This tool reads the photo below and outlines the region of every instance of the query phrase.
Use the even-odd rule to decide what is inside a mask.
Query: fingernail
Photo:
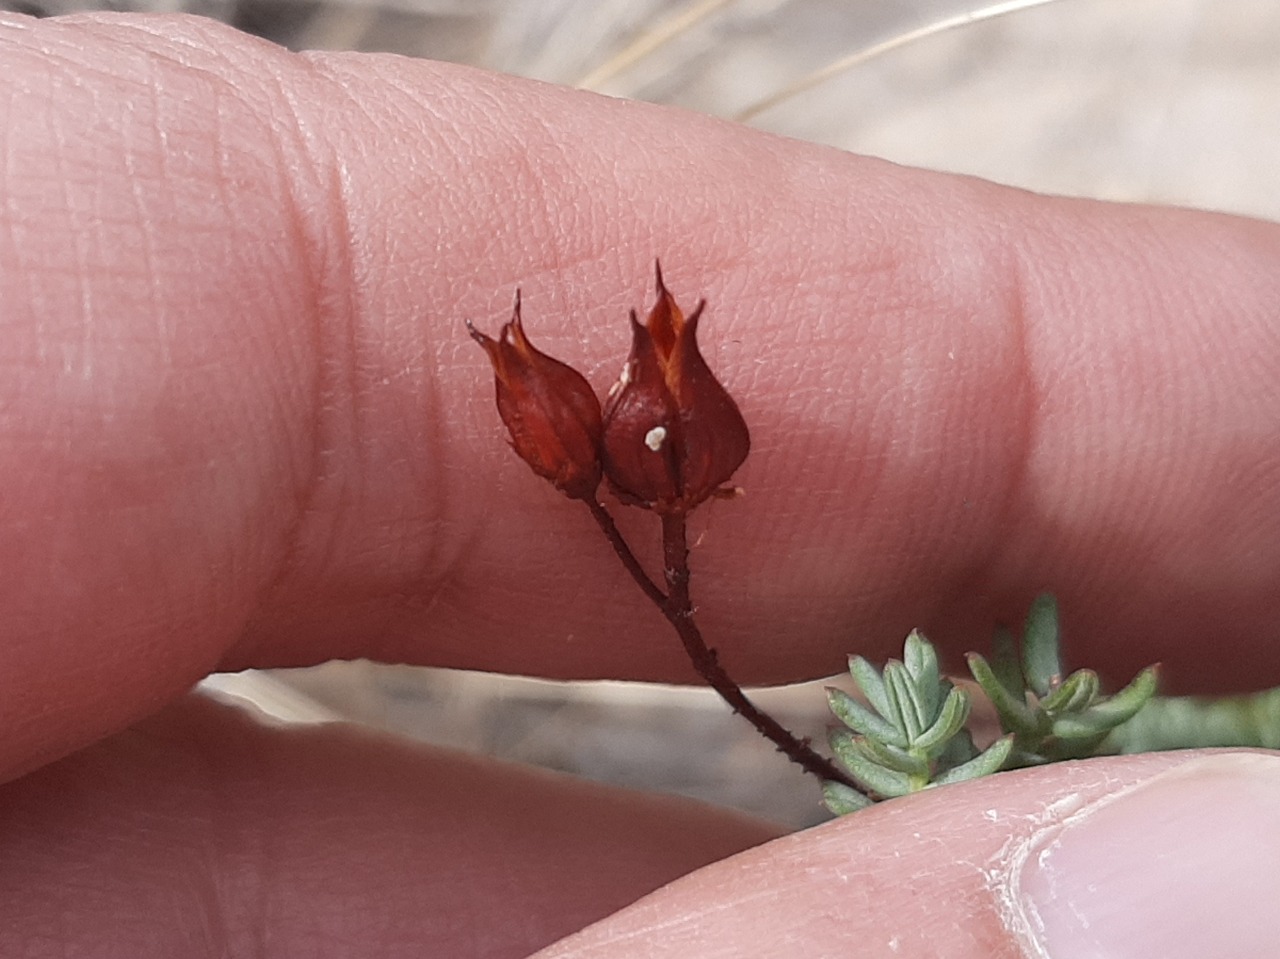
[[[1043,959],[1177,959],[1216,956],[1250,959],[1280,955],[1280,755],[1226,753],[1195,759],[1079,810],[1069,819],[1035,836],[1016,856],[1010,891],[1016,903],[1015,930],[1029,955]]]

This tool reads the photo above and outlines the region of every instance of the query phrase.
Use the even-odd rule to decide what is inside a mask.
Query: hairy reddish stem
[[[690,659],[698,673],[734,710],[745,718],[791,760],[821,780],[833,780],[862,791],[829,760],[813,750],[806,741],[797,737],[771,716],[755,705],[719,663],[715,650],[708,647],[694,620],[689,588],[690,576],[685,515],[681,514],[663,514],[662,519],[664,570],[669,592],[661,610],[679,635]]]
[[[665,612],[667,597],[660,587],[652,580],[637,559],[622,535],[611,515],[602,503],[592,498],[584,501],[624,566],[648,598],[656,605]]]
[[[665,593],[645,571],[624,539],[606,508],[596,500],[587,499],[588,507],[624,566],[649,599],[656,605],[676,631],[695,670],[734,710],[745,718],[791,760],[821,780],[833,780],[862,792],[859,787],[828,760],[754,704],[720,664],[715,651],[708,647],[694,619],[689,587],[690,575],[685,517],[681,514],[662,515],[664,571],[667,588]]]

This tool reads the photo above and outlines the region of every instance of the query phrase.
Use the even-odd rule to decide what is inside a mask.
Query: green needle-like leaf
[[[857,733],[905,748],[908,744],[906,737],[891,723],[875,713],[845,691],[834,687],[827,687],[828,702],[833,713],[840,721]]]
[[[971,706],[969,695],[963,689],[952,686],[934,724],[911,744],[912,749],[934,757],[944,746],[946,742],[960,732],[968,718]]]
[[[1061,736],[1082,738],[1095,733],[1108,732],[1132,718],[1149,700],[1154,693],[1158,682],[1156,667],[1149,667],[1137,675],[1130,684],[1113,696],[1103,700],[1078,715],[1060,717],[1054,724],[1054,732]]]
[[[978,755],[978,751],[967,728],[963,728],[948,741],[942,751],[937,757],[936,763],[938,771],[944,771],[960,765]]]
[[[862,810],[873,804],[873,800],[854,789],[842,783],[834,781],[825,781],[822,786],[823,798],[824,803],[834,815],[841,816]]]
[[[1091,670],[1078,670],[1072,674],[1039,703],[1041,709],[1052,715],[1078,713],[1093,703],[1100,691],[1100,684],[1096,673]]]
[[[932,717],[923,716],[923,707],[911,678],[902,663],[892,660],[885,665],[884,677],[891,701],[896,709],[892,717],[897,720],[900,728],[909,741],[913,741],[931,723]]]
[[[830,745],[840,761],[848,770],[854,780],[871,792],[889,798],[905,795],[911,791],[909,778],[906,774],[887,769],[866,757],[857,747],[857,740],[851,732],[837,729],[830,734]]]
[[[928,779],[930,772],[928,760],[921,755],[865,737],[855,737],[854,748],[858,749],[868,760],[887,769],[914,777]]]
[[[1087,758],[1096,754],[1099,747],[1109,734],[1109,729],[1101,731],[1093,730],[1078,723],[1072,717],[1065,717],[1055,722],[1051,734],[1040,747],[1039,755],[1048,761],[1058,761],[1068,759]]]
[[[1000,684],[1012,697],[1025,699],[1025,689],[1021,664],[1015,639],[1007,627],[1001,626],[996,628],[993,640],[993,651],[990,663],[991,671]]]
[[[1056,601],[1051,595],[1043,594],[1034,600],[1024,627],[1023,642],[1023,672],[1028,686],[1042,699],[1061,681],[1063,671],[1060,658],[1058,619]]]
[[[866,697],[873,708],[882,716],[891,721],[895,719],[886,686],[879,671],[861,656],[851,656],[849,660],[849,671],[858,688]]]
[[[1078,713],[1094,705],[1099,699],[1101,695],[1101,684],[1097,673],[1089,669],[1082,669],[1073,674],[1069,679],[1075,676],[1080,676],[1079,684],[1074,694],[1069,697],[1063,707],[1063,711],[1067,713]]]
[[[985,659],[980,654],[970,653],[966,657],[971,674],[985,692],[998,712],[1003,728],[1024,736],[1036,736],[1042,731],[1035,715],[1025,701],[1017,698],[999,681]]]
[[[930,676],[936,679],[938,675],[938,668],[936,654],[932,646],[921,634],[918,630],[912,630],[905,639],[903,662],[909,674],[914,678]]]
[[[1120,723],[1111,722],[1107,717],[1098,715],[1091,710],[1079,715],[1060,717],[1053,722],[1052,729],[1055,736],[1064,739],[1085,739],[1095,735],[1106,733]]]
[[[975,758],[940,775],[934,781],[936,785],[943,785],[982,777],[999,771],[1013,750],[1013,735],[1008,735],[998,740]]]
[[[940,701],[940,685],[941,679],[936,652],[931,643],[917,630],[913,630],[908,636],[904,645],[904,667],[911,678],[921,706],[921,713],[927,723],[936,714]]]
[[[1113,725],[1118,725],[1131,719],[1151,698],[1157,690],[1159,678],[1159,666],[1150,666],[1143,670],[1125,687],[1113,695],[1091,707],[1089,713],[1095,715],[1104,715],[1113,720]]]
[[[1214,698],[1201,696],[1179,697],[1153,696],[1133,718],[1115,729],[1107,743],[1121,754],[1172,749],[1238,746],[1280,750],[1280,687],[1255,693]]]

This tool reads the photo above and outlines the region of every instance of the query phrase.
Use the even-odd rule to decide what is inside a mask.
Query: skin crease
[[[1120,676],[1162,659],[1169,688],[1209,691],[1280,683],[1280,434],[1279,229],[1234,217],[1046,198],[772,138],[695,115],[591,96],[447,65],[371,56],[293,55],[198,19],[90,16],[43,21],[0,15],[0,64],[6,78],[0,175],[0,605],[7,634],[0,648],[0,776],[12,779],[153,715],[209,670],[363,657],[561,677],[692,678],[678,646],[614,561],[584,511],[530,475],[503,444],[486,358],[462,330],[463,317],[495,333],[520,286],[529,338],[606,390],[627,352],[626,309],[650,305],[653,257],[682,305],[709,298],[701,345],[751,424],[753,452],[736,478],[748,497],[706,505],[694,519],[694,591],[703,628],[741,682],[778,682],[837,671],[847,651],[883,657],[917,624],[957,654],[1050,587],[1066,611],[1071,658]],[[629,836],[674,850],[665,868],[601,879],[596,914],[771,831],[739,822],[716,848],[688,855],[677,837],[703,831],[696,813]],[[581,903],[540,904],[536,931],[519,909],[503,913],[501,954],[519,955],[585,918]],[[311,955],[333,930],[317,914],[260,951]],[[223,788],[217,775],[199,788],[271,835],[248,786]],[[307,763],[279,801],[359,776]],[[259,846],[236,877],[269,888],[285,864]],[[130,733],[51,767],[69,777],[129,744]],[[510,891],[496,855],[465,889],[473,897]],[[71,808],[59,834],[104,835],[98,810]],[[94,875],[92,893],[119,907],[134,876]],[[425,754],[402,761],[423,784],[447,760]],[[55,908],[57,937],[102,933]],[[650,516],[619,516],[637,544],[656,537]],[[35,818],[5,836],[37,847],[49,821]],[[392,850],[378,868],[416,874],[428,852],[397,860]],[[1032,797],[1061,784],[1048,771],[1018,780]],[[319,756],[336,730],[279,748]],[[464,928],[449,955],[485,955]],[[532,812],[556,823],[564,802],[545,798]],[[14,916],[42,916],[40,899],[13,902]],[[183,704],[151,721],[182,731]],[[120,907],[107,912],[123,928],[148,917]],[[199,758],[206,750],[193,732],[175,748]],[[546,850],[513,848],[515,859],[534,864]],[[423,921],[408,901],[396,922]]]

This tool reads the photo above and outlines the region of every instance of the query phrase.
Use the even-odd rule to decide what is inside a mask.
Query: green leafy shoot
[[[968,693],[941,676],[935,649],[918,631],[907,636],[902,661],[892,660],[880,672],[861,657],[851,657],[850,672],[868,704],[835,687],[827,690],[830,707],[844,727],[833,730],[829,738],[832,749],[853,780],[876,799],[894,798],[948,782],[955,782],[995,772],[1005,763],[1013,744],[1012,736],[1004,737],[984,751],[977,751],[965,728],[972,707]],[[841,784],[828,782],[824,787],[824,800],[833,813],[846,814],[868,806],[872,800]]]
[[[1024,627],[1021,655],[1009,634],[997,638],[990,663],[977,652],[967,655],[970,672],[994,705],[1003,729],[1015,738],[1007,769],[1096,755],[1112,732],[1135,716],[1155,695],[1158,679],[1156,666],[1145,668],[1124,688],[1112,696],[1103,695],[1097,673],[1084,669],[1062,676],[1057,604],[1051,596],[1043,595],[1034,602]],[[1013,676],[1022,676],[1023,688],[1014,687]]]
[[[966,726],[971,712],[970,693],[941,675],[935,648],[916,630],[907,637],[902,660],[890,660],[881,671],[859,656],[850,657],[850,675],[866,702],[836,687],[826,690],[831,710],[842,725],[830,733],[830,746],[853,780],[870,795],[864,795],[842,783],[826,782],[823,791],[825,805],[838,816],[854,812],[880,801],[938,786],[982,777],[1002,770],[1088,756],[1100,751],[1117,728],[1128,722],[1153,698],[1157,681],[1156,667],[1148,667],[1114,696],[1103,696],[1097,673],[1082,669],[1063,677],[1057,604],[1051,595],[1037,597],[1024,624],[1021,646],[1008,629],[997,629],[990,660],[974,652],[967,657],[970,671],[996,710],[1004,734],[984,750],[977,749]]]

